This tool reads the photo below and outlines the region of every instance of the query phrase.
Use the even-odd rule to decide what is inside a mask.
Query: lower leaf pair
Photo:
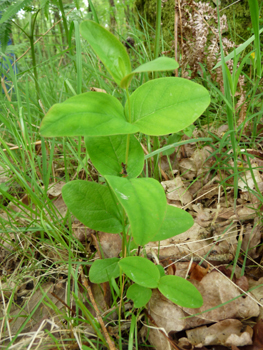
[[[96,260],[91,267],[89,275],[90,281],[94,283],[100,283],[107,282],[120,276],[122,272],[123,272],[135,283],[128,288],[127,295],[128,298],[134,301],[134,306],[137,308],[145,306],[151,298],[152,288],[156,288],[167,298],[178,305],[189,308],[198,308],[202,306],[203,300],[199,291],[189,281],[177,276],[165,275],[165,271],[161,265],[156,266],[152,262],[145,258],[137,256],[138,257],[128,257],[121,259],[115,258],[100,260]]]

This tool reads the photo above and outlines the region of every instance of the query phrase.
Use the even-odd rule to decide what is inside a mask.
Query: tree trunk
[[[111,6],[110,11],[110,28],[111,32],[114,32],[116,28],[116,20],[115,13],[116,13],[115,9],[115,5],[114,0],[109,0],[110,8]]]
[[[235,33],[234,38],[237,44],[241,43],[247,39],[251,36],[251,31],[247,31],[247,27],[251,28],[251,21],[248,0],[244,0],[240,2],[237,2],[230,6],[233,2],[232,0],[221,0],[220,9],[223,9],[220,13],[221,17],[224,13],[227,17],[229,30],[226,34],[227,38],[231,39],[231,33]],[[162,29],[165,41],[172,45],[173,39],[171,35],[174,31],[174,17],[175,9],[174,0],[167,0],[163,1],[162,16]],[[146,16],[147,21],[155,28],[156,12],[156,0],[135,0],[135,4],[140,14],[144,17]],[[216,7],[216,6],[213,0],[197,0],[197,2],[203,2],[209,3],[212,7]],[[263,14],[263,6],[261,9],[261,17]],[[181,5],[184,1],[186,0],[181,0]],[[233,16],[235,16],[235,21],[233,20]]]

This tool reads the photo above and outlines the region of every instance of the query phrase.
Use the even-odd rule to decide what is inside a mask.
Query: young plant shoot
[[[186,79],[173,77],[161,78],[149,81],[141,86],[130,95],[128,88],[135,74],[148,71],[152,72],[178,69],[178,63],[171,58],[161,57],[140,66],[132,71],[129,57],[125,48],[114,35],[93,21],[83,21],[80,27],[81,34],[88,42],[126,97],[125,107],[114,97],[101,92],[88,92],[73,97],[60,104],[56,104],[48,111],[41,125],[41,134],[45,137],[84,136],[88,154],[93,164],[101,175],[105,178],[106,184],[78,180],[67,183],[62,190],[63,199],[73,215],[89,228],[114,234],[122,233],[123,241],[122,258],[96,260],[92,265],[89,276],[91,283],[102,283],[119,277],[124,273],[133,283],[127,291],[127,297],[133,300],[136,307],[144,307],[150,298],[153,288],[158,288],[163,295],[178,305],[190,308],[199,308],[203,302],[201,294],[189,281],[177,276],[166,276],[163,268],[140,256],[127,256],[130,251],[129,244],[144,245],[152,241],[164,240],[184,232],[194,224],[190,214],[178,208],[168,205],[163,188],[157,180],[150,178],[138,178],[144,167],[144,155],[141,145],[134,134],[140,133],[155,136],[178,132],[192,124],[205,110],[210,102],[209,92],[203,87]]]

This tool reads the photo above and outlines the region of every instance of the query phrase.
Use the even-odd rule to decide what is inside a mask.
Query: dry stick
[[[186,204],[186,205],[181,208],[181,209],[185,209],[186,208],[192,203],[196,201],[209,193],[213,191],[218,187],[216,186],[214,187],[208,191],[201,195],[196,198],[190,202]]]
[[[71,308],[59,297],[53,292],[49,292],[49,293],[62,303],[71,313],[71,315],[73,318],[76,314],[76,312]]]
[[[51,30],[60,22],[62,21],[62,17],[60,20],[53,24],[53,26],[52,26],[42,35],[33,43],[34,45],[39,41]],[[31,49],[31,47],[29,48],[18,58],[12,63],[12,66],[28,53]],[[66,15],[66,16],[70,14],[74,9],[74,8],[70,10]],[[8,74],[10,70],[10,69],[5,73]]]
[[[93,241],[94,244],[96,248],[100,259],[102,259],[102,255],[100,249],[97,238],[92,232],[91,234]]]
[[[32,145],[40,145],[41,143],[41,141],[37,141],[32,143],[27,143],[27,146]],[[15,146],[8,149],[10,150],[15,150],[20,149],[23,147],[21,146]],[[3,149],[4,153],[5,151],[6,153],[7,149]]]
[[[5,95],[10,103],[11,101],[11,97],[9,95],[4,82],[4,76],[2,76],[1,79],[1,84],[2,88],[4,91]],[[14,108],[12,104],[11,104],[13,108]]]
[[[180,4],[180,0],[178,0],[179,15],[180,23],[181,39],[181,59],[183,59],[183,37],[182,22],[182,17]],[[183,66],[182,68],[182,77],[183,75]]]
[[[159,163],[158,165],[159,169],[162,175],[167,182],[169,179],[166,174],[162,169]],[[145,147],[142,143],[140,143],[142,148],[143,148],[144,153],[147,155],[149,154],[149,153]],[[152,156],[152,161],[154,160]]]
[[[97,305],[92,292],[91,287],[90,287],[86,278],[84,275],[83,271],[82,266],[80,266],[80,270],[81,278],[83,285],[86,289],[88,293],[90,300],[94,308],[96,315],[97,318],[100,324],[106,340],[109,346],[109,349],[112,350],[116,350],[116,348],[109,335],[107,330],[105,326],[102,318],[100,315],[100,313]]]
[[[178,18],[177,5],[176,7],[177,3],[177,0],[175,0],[175,18],[174,31],[175,53],[175,61],[178,62],[178,53],[177,49],[178,43]],[[178,77],[178,67],[174,72],[176,77]]]

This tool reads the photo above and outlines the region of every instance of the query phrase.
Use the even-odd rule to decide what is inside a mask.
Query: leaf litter
[[[197,149],[195,144],[190,144],[176,150],[170,157],[173,168],[165,165],[167,157],[162,156],[160,163],[170,179],[162,182],[169,204],[186,210],[194,217],[194,226],[184,233],[160,242],[152,242],[146,245],[143,252],[151,259],[165,268],[166,273],[186,278],[202,293],[204,305],[198,309],[188,309],[175,305],[155,290],[146,308],[149,325],[143,320],[140,332],[141,339],[146,339],[156,349],[210,349],[219,346],[225,349],[242,350],[257,350],[263,348],[262,330],[263,280],[261,260],[262,225],[258,215],[260,203],[258,190],[263,191],[263,179],[260,169],[253,169],[253,177],[249,170],[244,171],[239,181],[239,195],[236,211],[233,206],[233,191],[230,179],[223,187],[221,183],[228,177],[224,171],[212,170],[215,160],[212,147]],[[14,228],[10,227],[9,238],[1,241],[0,255],[2,276],[6,276],[1,283],[2,310],[1,347],[5,346],[11,338],[25,323],[25,314],[30,315],[34,311],[33,316],[25,325],[21,334],[16,341],[18,348],[54,346],[46,332],[48,331],[66,344],[66,336],[75,337],[65,325],[68,314],[72,316],[78,307],[71,291],[68,299],[67,284],[68,268],[58,262],[69,260],[69,254],[62,244],[54,249],[44,239],[40,246],[37,242],[42,234],[36,231],[33,234],[25,231],[19,236],[14,232]],[[93,231],[86,227],[72,216],[72,235],[75,239],[74,250],[78,255],[78,243],[83,247],[87,258],[118,257],[121,251],[121,239],[119,235]],[[117,315],[116,310],[111,312],[111,294],[108,282],[99,286],[90,284],[97,305],[101,314],[109,314],[109,332],[115,337],[118,332],[113,331]],[[30,198],[26,194],[13,203],[9,203],[7,207],[16,217],[17,226],[24,228],[29,219],[41,220],[39,214],[35,211]],[[60,192],[65,182],[58,182],[51,185],[47,192],[48,197],[60,217],[64,218],[69,214]],[[18,252],[20,246],[35,249],[35,263],[42,262],[38,269],[26,269],[23,278],[16,279],[17,271],[25,262]],[[96,315],[79,277],[79,297],[96,320]],[[91,337],[97,337],[96,331],[85,322],[78,330],[87,333]],[[241,251],[234,269],[231,265],[235,258],[238,242],[238,237],[242,234]],[[257,166],[261,159],[251,151],[253,166]],[[7,212],[0,212],[1,218],[8,222]],[[78,264],[74,263],[74,270],[76,274],[83,258]],[[127,327],[123,324],[123,332],[131,325],[127,319]],[[46,275],[47,281],[38,286]],[[127,310],[131,310],[132,304],[127,303]],[[48,210],[45,214],[52,220]],[[7,182],[8,178],[4,177],[2,182]]]

